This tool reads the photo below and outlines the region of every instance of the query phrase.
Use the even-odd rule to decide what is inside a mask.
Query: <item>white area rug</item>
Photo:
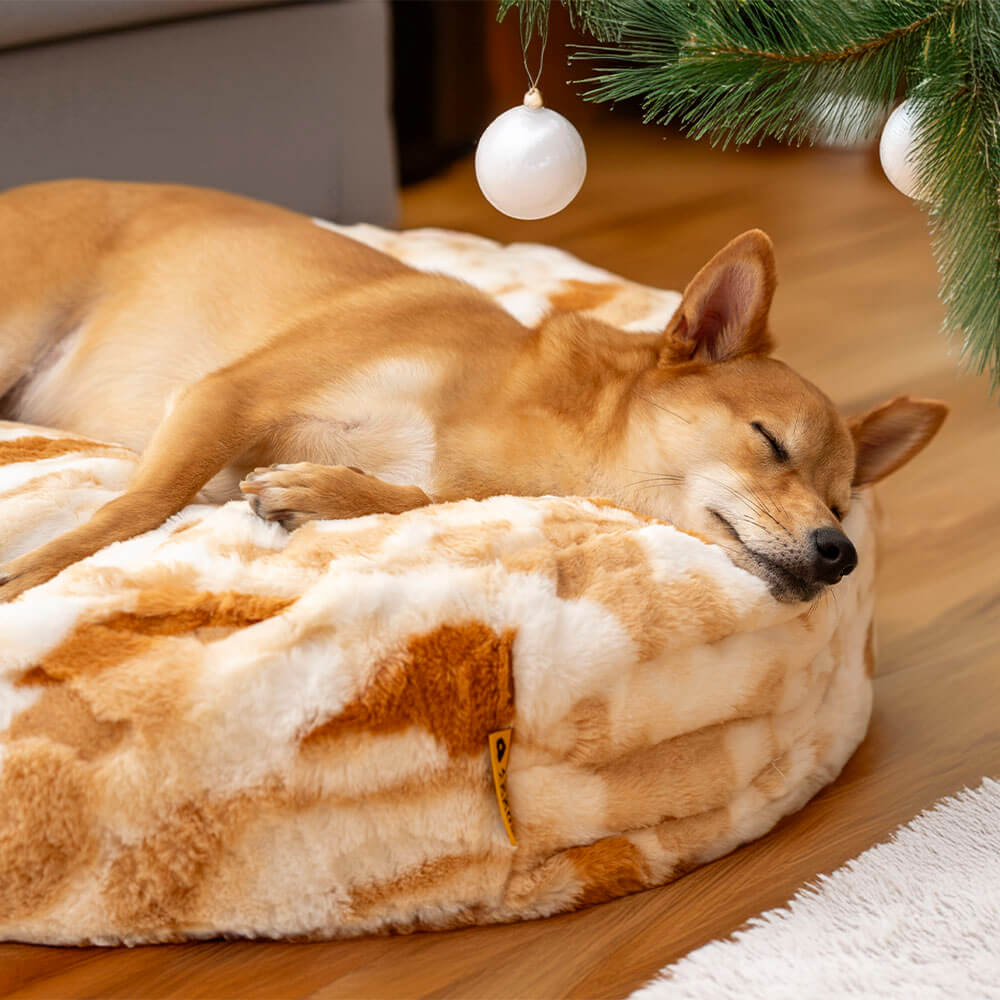
[[[785,908],[768,911],[729,940],[712,942],[663,970],[660,978],[633,994],[631,1000],[713,1000],[859,998],[898,1000],[1000,998],[1000,782],[986,778],[978,788],[944,800],[895,832],[890,842],[873,847],[837,871],[800,891]]]

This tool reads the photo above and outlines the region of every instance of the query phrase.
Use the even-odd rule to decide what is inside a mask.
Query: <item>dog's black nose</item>
[[[854,570],[857,564],[857,552],[849,539],[843,532],[833,528],[826,527],[814,531],[813,538],[816,552],[814,565],[818,579],[826,583],[833,584]]]

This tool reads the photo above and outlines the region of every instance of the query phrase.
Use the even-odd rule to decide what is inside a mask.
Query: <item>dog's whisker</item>
[[[651,489],[658,486],[668,485],[677,485],[672,483],[664,483],[656,481],[648,482],[635,484],[631,484],[630,488],[637,489]]]
[[[757,501],[736,489],[728,484],[709,476],[700,473],[699,477],[728,491],[735,497],[748,504],[758,512],[762,514],[766,512]]]
[[[756,503],[761,513],[765,515],[775,522],[786,534],[793,538],[792,533],[767,507],[765,500],[747,480],[743,473],[727,463],[727,467],[736,474]]]
[[[781,514],[787,517],[788,513],[781,501],[779,495],[775,495],[770,498],[770,500]],[[763,499],[755,489],[755,494],[763,501]]]
[[[836,590],[832,588],[828,588],[823,591],[811,602],[806,614],[807,618],[811,616],[827,599],[832,600],[835,606],[835,610],[839,617],[840,610]]]
[[[738,475],[746,491],[742,494],[736,490],[732,490],[737,496],[741,496],[747,502],[759,513],[764,514],[773,518],[766,508],[765,502],[746,480],[742,475]]]
[[[685,477],[678,474],[673,474],[643,470],[626,469],[631,473],[650,477],[671,479],[679,481],[683,480]]]
[[[647,473],[640,470],[630,470],[628,471],[648,477],[625,485],[625,489],[641,488],[649,488],[660,485],[667,486],[675,486],[680,484],[684,480],[683,476],[675,475]]]
[[[645,396],[638,393],[634,393],[635,397],[660,410],[690,425],[691,421],[682,415],[659,404]]]
[[[728,468],[737,475],[745,487],[766,510],[767,501],[760,494],[753,485],[740,470],[736,469],[731,464],[726,463]],[[777,506],[781,513],[787,516],[787,512],[782,505],[778,496],[772,496],[769,501]],[[789,530],[768,512],[768,513],[786,532]]]

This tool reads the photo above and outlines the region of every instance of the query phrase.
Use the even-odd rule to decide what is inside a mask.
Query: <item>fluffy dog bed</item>
[[[293,534],[255,518],[245,503],[189,507],[156,531],[110,547],[0,609],[0,938],[53,944],[134,943],[225,935],[319,938],[516,920],[554,914],[662,883],[763,834],[835,777],[865,733],[871,704],[873,547],[871,501],[856,502],[846,526],[860,553],[860,569],[812,607],[776,604],[760,580],[731,565],[721,550],[671,526],[587,499],[497,497],[341,522],[312,522]],[[346,231],[423,267],[464,275],[530,323],[548,308],[584,308],[630,329],[660,328],[676,304],[676,295],[633,286],[545,247],[500,247],[485,240],[428,230],[398,235],[360,226]],[[8,559],[79,522],[123,488],[136,457],[125,449],[13,424],[0,425],[0,559]]]

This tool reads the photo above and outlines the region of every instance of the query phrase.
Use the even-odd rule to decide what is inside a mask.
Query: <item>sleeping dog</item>
[[[908,461],[932,439],[948,411],[941,402],[902,397],[845,422],[820,390],[771,356],[768,316],[776,281],[769,237],[756,229],[733,239],[696,274],[663,333],[629,334],[577,313],[555,314],[528,329],[477,289],[452,278],[422,272],[287,210],[218,192],[174,186],[65,181],[18,188],[0,195],[0,416],[127,444],[143,455],[126,493],[99,509],[87,523],[0,567],[0,600],[9,600],[110,543],[153,529],[196,497],[221,502],[246,494],[257,514],[292,529],[308,520],[403,512],[429,503],[502,494],[600,496],[723,545],[735,563],[763,578],[780,601],[808,601],[855,568],[858,555],[841,528],[854,489],[878,481]]]

